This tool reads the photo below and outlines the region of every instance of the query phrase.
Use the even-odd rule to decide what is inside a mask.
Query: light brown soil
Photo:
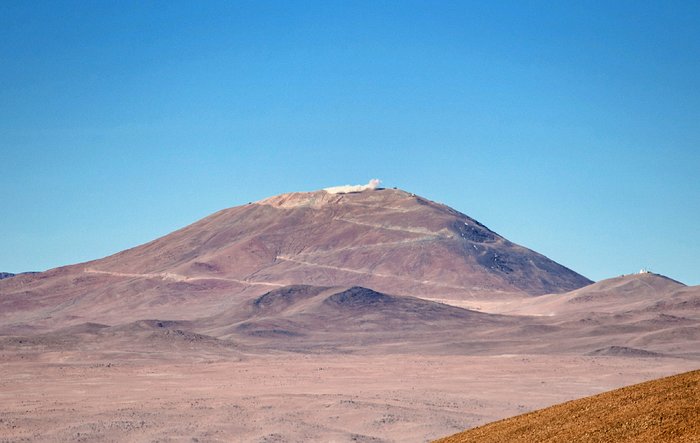
[[[700,442],[700,370],[652,381],[573,401],[493,423],[439,440],[438,443],[452,443],[479,442],[487,443],[508,442],[654,442]]]
[[[466,428],[639,381],[697,368],[698,361],[665,358],[643,359],[612,357],[542,356],[504,356],[476,357],[393,355],[388,356],[285,354],[263,356],[245,355],[242,360],[187,360],[181,349],[173,348],[168,360],[118,354],[109,359],[78,352],[6,355],[0,362],[0,441],[243,441],[248,442],[281,441],[376,441],[425,442]]]

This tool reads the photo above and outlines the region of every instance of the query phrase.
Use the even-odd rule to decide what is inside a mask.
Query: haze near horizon
[[[700,7],[690,2],[597,2],[584,5],[505,2],[498,5],[459,2],[423,3],[324,2],[140,3],[22,3],[0,5],[0,155],[0,185],[4,194],[0,224],[0,271],[34,271],[99,258],[159,237],[218,210],[283,193],[365,183],[371,178],[446,204],[469,215],[505,237],[533,249],[594,280],[635,272],[644,267],[690,285],[700,284],[698,171],[700,167],[700,87]]]

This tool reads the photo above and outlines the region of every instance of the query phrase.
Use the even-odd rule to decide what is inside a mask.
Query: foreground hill
[[[476,428],[436,441],[442,443],[481,442],[485,443],[516,442],[557,442],[568,441],[591,442],[700,442],[700,370],[630,386],[594,396],[572,401]]]

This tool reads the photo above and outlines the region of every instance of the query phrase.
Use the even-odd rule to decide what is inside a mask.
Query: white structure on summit
[[[367,190],[373,190],[377,188],[380,184],[382,180],[376,179],[371,179],[368,184],[364,185],[348,185],[325,188],[323,190],[331,194],[340,194],[357,192],[361,192]]]
[[[639,272],[639,274],[647,274],[651,273],[648,269],[644,268],[642,268]]]

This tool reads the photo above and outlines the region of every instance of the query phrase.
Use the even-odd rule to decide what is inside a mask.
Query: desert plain
[[[427,441],[495,420],[634,383],[699,367],[696,361],[656,358],[509,355],[483,357],[402,355],[379,356],[295,355],[251,355],[237,361],[217,360],[188,361],[188,356],[171,355],[159,362],[120,357],[91,359],[73,355],[56,355],[21,358],[4,355],[0,376],[1,441],[258,441],[262,442],[285,441],[395,441],[418,442]]]

